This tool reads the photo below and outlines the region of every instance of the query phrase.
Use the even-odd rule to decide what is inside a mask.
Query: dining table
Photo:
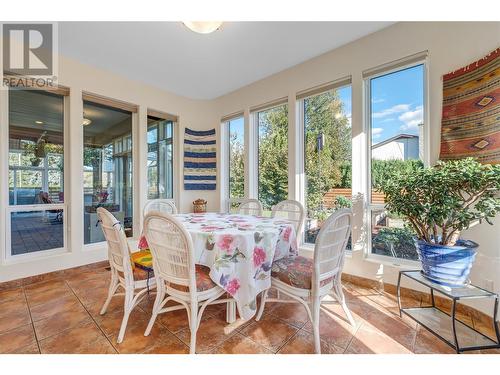
[[[298,255],[297,236],[293,223],[286,219],[226,213],[189,213],[173,215],[187,230],[192,239],[195,263],[209,267],[211,280],[233,297],[234,302],[228,302],[227,321],[231,323],[236,320],[236,307],[241,319],[249,321],[257,312],[256,299],[259,294],[271,287],[271,272],[273,261],[286,257],[292,257]],[[148,247],[146,238],[142,235],[139,241],[139,248],[144,249]]]

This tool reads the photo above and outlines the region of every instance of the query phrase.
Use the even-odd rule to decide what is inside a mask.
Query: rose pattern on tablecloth
[[[256,313],[256,296],[262,291],[270,287],[271,268],[274,260],[297,255],[297,241],[295,231],[292,223],[281,218],[273,218],[242,215],[209,213],[181,214],[174,215],[186,228],[192,237],[195,253],[195,262],[210,267],[210,278],[225,290],[236,300],[239,313],[243,319],[251,319]]]

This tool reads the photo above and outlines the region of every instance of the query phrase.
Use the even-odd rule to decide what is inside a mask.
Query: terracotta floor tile
[[[304,330],[300,330],[297,334],[290,339],[279,351],[278,354],[315,354],[314,343],[314,339],[313,334]],[[343,353],[344,349],[336,346],[328,344],[326,341],[322,340],[321,343],[321,354],[339,354]]]
[[[66,297],[73,294],[71,290],[66,284],[55,283],[53,288],[47,285],[42,286],[38,289],[32,289],[30,290],[26,289],[26,295],[30,308],[40,304],[51,303],[61,298]],[[49,284],[52,282],[46,282]]]
[[[109,338],[112,344],[119,353],[142,353],[146,351],[151,352],[159,351],[164,352],[170,349],[175,353],[185,353],[189,351],[186,345],[160,324],[156,323],[153,328],[149,336],[144,336],[144,333],[147,326],[147,321],[143,321],[139,322],[135,321],[127,327],[127,330],[123,342],[119,344],[116,343],[118,331]]]
[[[124,305],[124,296],[116,296],[111,299],[111,301],[106,311],[106,314],[115,312],[116,311],[123,311]],[[100,312],[104,304],[105,300],[104,298],[102,301],[97,301],[93,303],[85,305],[86,310],[87,309],[91,316],[95,317],[100,315]]]
[[[185,329],[189,328],[187,313],[185,309],[184,309],[163,313],[157,316],[157,321],[169,329],[172,333],[177,333]],[[206,317],[204,314],[204,320]]]
[[[34,322],[43,319],[47,318],[56,314],[62,313],[72,308],[77,305],[81,306],[81,304],[77,298],[73,294],[69,294],[54,301],[37,305],[30,308],[31,315]]]
[[[98,314],[93,317],[95,321],[99,326],[105,334],[106,336],[110,336],[117,335],[120,329],[123,318],[123,309],[117,309],[117,310],[101,315]],[[128,320],[126,336],[129,328],[136,324],[142,324],[146,325],[149,320],[150,315],[145,313],[144,311],[138,308],[135,308],[130,315]]]
[[[91,317],[86,311],[81,304],[78,303],[67,309],[49,317],[34,322],[35,330],[37,335],[37,339],[40,340],[54,335],[60,332],[77,326],[83,323],[92,321]]]
[[[220,346],[214,349],[211,353],[214,354],[273,354],[273,352],[258,344],[246,337],[239,333],[237,333],[227,340],[223,342]]]
[[[35,283],[25,286],[25,291],[28,296],[30,295],[48,291],[61,290],[68,289],[68,286],[64,280],[57,279],[59,280],[51,280]]]
[[[0,353],[9,353],[14,352],[26,347],[36,344],[36,340],[32,325],[28,324],[11,330],[0,334]]]
[[[372,326],[364,323],[359,329],[344,353],[351,354],[411,354],[410,350],[389,336],[378,330]]]
[[[3,310],[3,304],[0,304],[0,311],[2,315],[0,318],[0,333],[8,331],[18,327],[24,326],[31,323],[31,319],[26,304],[16,304],[15,309],[11,306],[9,310],[5,312]]]
[[[369,315],[366,319],[364,326],[370,325],[371,326],[383,334],[391,338],[395,341],[409,350],[411,350],[414,342],[416,333],[415,328],[417,327],[411,327],[401,321],[398,317],[389,315],[379,311]]]
[[[0,292],[0,305],[5,302],[9,301],[13,299],[23,299],[24,301],[24,293],[23,288],[19,287],[20,288],[9,289],[1,291]]]
[[[40,354],[39,348],[37,343],[35,342],[25,347],[20,348],[10,353],[11,354]]]
[[[440,339],[422,327],[420,327],[417,332],[414,346],[412,351],[416,354],[456,354],[455,350],[445,343]]]
[[[335,314],[321,310],[320,315],[320,338],[328,343],[328,344],[337,346],[343,348],[347,347],[358,327],[353,327],[342,318],[337,317]],[[303,329],[311,333],[312,333],[312,326],[311,322],[307,322]]]
[[[0,318],[4,317],[5,316],[10,316],[14,313],[18,313],[24,311],[28,309],[28,307],[24,298],[20,299],[14,299],[0,303]]]
[[[103,334],[93,322],[85,322],[76,327],[39,341],[41,352],[43,354],[62,354],[66,353],[83,354],[98,354],[117,353],[113,347]]]
[[[270,314],[281,319],[282,320],[291,325],[298,328],[302,328],[308,321],[309,317],[305,307],[299,303],[276,303],[277,306],[270,311],[270,312],[266,309]]]
[[[232,329],[221,315],[208,317],[202,321],[198,330],[197,334],[196,353],[205,353],[209,352],[226,340],[237,333],[236,329]],[[175,334],[189,347],[190,341],[190,336],[191,334],[189,328],[187,328]]]
[[[104,279],[109,281],[111,272],[103,268],[98,268],[96,269],[80,270],[73,273],[68,272],[67,276],[65,278],[68,282],[71,285],[88,282],[89,280],[96,279]]]
[[[265,314],[260,321],[254,323],[244,328],[241,332],[244,336],[248,337],[257,343],[265,347],[270,351],[275,352],[296,333],[298,329],[269,314]]]

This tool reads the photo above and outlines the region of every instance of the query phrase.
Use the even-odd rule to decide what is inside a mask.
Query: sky
[[[418,124],[423,122],[423,64],[414,67],[372,79],[371,83],[372,123],[372,144],[378,143],[399,134],[413,134],[418,135]],[[352,93],[351,86],[346,86],[337,90],[344,105],[344,113],[351,122],[352,104]],[[243,144],[244,126],[244,121],[242,117],[230,121],[230,131],[238,133],[238,138]]]
[[[423,65],[419,65],[414,67],[372,79],[371,81],[372,127],[372,143],[375,144],[402,133],[418,135],[418,124],[423,122]]]

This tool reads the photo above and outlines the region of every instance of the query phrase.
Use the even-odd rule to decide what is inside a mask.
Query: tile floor
[[[0,292],[0,353],[188,353],[189,335],[186,313],[182,310],[160,315],[150,336],[142,336],[149,318],[154,295],[145,301],[132,313],[123,344],[117,344],[116,339],[122,316],[122,299],[116,296],[104,317],[98,314],[106,295],[109,279],[109,271],[104,268],[85,269],[67,273],[64,278],[53,281],[46,281]],[[323,353],[453,353],[452,349],[409,319],[398,317],[395,296],[345,282],[344,287],[349,306],[357,323],[354,329],[347,323],[339,306],[335,304],[328,305],[326,310],[322,311],[320,328]],[[293,304],[270,304],[266,306],[265,314],[262,320],[228,325],[225,321],[225,305],[210,306],[205,313],[198,333],[197,353],[256,353],[263,354],[313,353],[312,327],[302,306]],[[404,297],[404,304],[420,304],[420,301]],[[472,317],[465,316],[461,318],[474,325]],[[500,350],[488,350],[481,353],[500,353]],[[493,330],[484,332],[492,336]]]

